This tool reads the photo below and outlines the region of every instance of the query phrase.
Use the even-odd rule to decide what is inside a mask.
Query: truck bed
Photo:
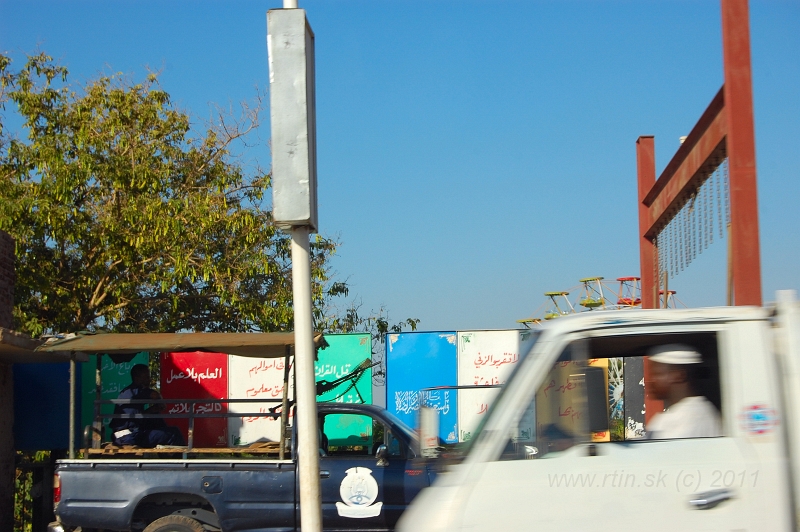
[[[258,459],[173,459],[104,458],[100,459],[63,460],[59,462],[58,471],[62,488],[73,495],[59,504],[58,514],[64,525],[113,530],[129,530],[129,523],[149,523],[157,516],[172,513],[171,507],[177,506],[215,513],[224,530],[246,530],[259,527],[256,521],[268,511],[271,523],[279,528],[295,528],[295,464],[292,460]]]

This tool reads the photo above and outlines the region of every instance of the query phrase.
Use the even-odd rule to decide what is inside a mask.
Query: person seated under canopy
[[[184,439],[179,429],[168,425],[161,418],[118,418],[112,419],[110,426],[113,432],[113,442],[118,445],[136,445],[140,447],[153,448],[158,445],[179,446],[185,445]],[[160,400],[161,396],[157,391],[150,388],[150,373],[148,367],[143,364],[135,364],[131,370],[132,383],[120,392],[117,399],[138,400]],[[114,414],[140,415],[161,413],[164,408],[163,404],[149,404],[115,404]]]

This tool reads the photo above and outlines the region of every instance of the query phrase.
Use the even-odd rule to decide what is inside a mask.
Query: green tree
[[[245,107],[241,120],[222,119],[198,133],[187,114],[175,108],[153,73],[139,84],[117,75],[103,76],[78,88],[67,83],[67,70],[44,53],[29,56],[23,67],[14,71],[10,57],[0,55],[0,228],[15,237],[17,245],[17,277],[14,314],[15,327],[36,336],[45,333],[106,329],[120,332],[198,330],[212,331],[291,330],[293,317],[289,239],[275,228],[266,199],[270,184],[269,173],[245,167],[232,153],[236,145],[258,126],[259,106]],[[312,275],[315,316],[319,325],[328,330],[338,322],[325,314],[329,298],[347,295],[347,284],[331,280],[329,262],[337,243],[318,235],[312,242]],[[12,133],[8,123],[22,124]],[[5,116],[13,107],[14,121]]]

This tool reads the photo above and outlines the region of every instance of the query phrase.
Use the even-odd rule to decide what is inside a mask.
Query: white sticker
[[[363,467],[356,467],[346,470],[347,474],[340,486],[340,495],[344,503],[340,502],[336,503],[338,514],[343,517],[354,518],[365,518],[378,516],[382,508],[382,502],[375,503],[378,493],[378,485],[370,469]]]

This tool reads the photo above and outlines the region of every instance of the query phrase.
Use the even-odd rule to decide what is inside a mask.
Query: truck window
[[[328,414],[320,417],[320,427],[327,443],[326,455],[331,457],[340,456],[366,455],[373,456],[381,444],[386,445],[389,457],[405,458],[407,453],[404,444],[393,433],[391,429],[378,420],[364,414]]]
[[[612,442],[722,436],[723,432],[717,337],[715,332],[633,335],[597,337],[573,343],[564,350],[528,404],[521,411],[519,420],[512,429],[500,460],[537,459],[565,450],[580,442]],[[587,412],[602,403],[607,412],[607,429],[591,433]],[[603,371],[605,386],[596,386],[591,394],[585,378],[590,371]],[[647,393],[652,412],[645,417],[645,398]]]

